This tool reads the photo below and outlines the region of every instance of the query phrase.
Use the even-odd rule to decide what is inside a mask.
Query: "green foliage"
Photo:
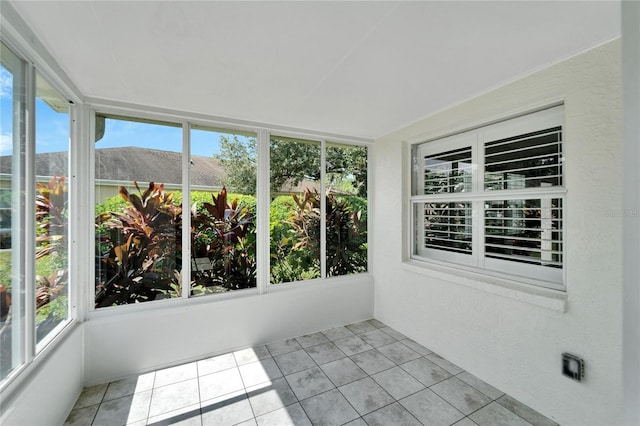
[[[366,198],[367,194],[367,147],[331,145],[326,148],[326,171],[328,190],[335,189],[342,192],[346,192]]]
[[[94,210],[96,215],[99,215],[103,213],[108,212],[119,211],[126,206],[127,202],[123,199],[121,195],[114,195],[116,196],[106,198],[102,203],[97,203]]]
[[[68,306],[68,298],[65,296],[59,296],[51,301],[51,302],[39,308],[36,312],[36,323],[40,324],[44,322],[53,318],[63,319],[66,318]]]
[[[220,138],[220,153],[213,156],[220,161],[225,173],[224,181],[226,186],[236,191],[247,194],[256,194],[256,178],[257,164],[256,139],[252,137],[246,138],[246,141],[241,141],[235,134],[232,139],[223,135]]]
[[[104,225],[107,232],[98,234],[97,254],[99,261],[95,301],[97,307],[148,301],[161,297],[176,296],[180,290],[180,276],[178,271],[181,264],[181,222],[182,208],[173,203],[173,194],[164,192],[164,186],[151,182],[143,194],[136,181],[134,183],[139,194],[130,194],[124,187],[120,187],[120,195],[128,204],[119,212],[105,212],[96,216],[96,225]]]
[[[151,183],[143,194],[135,181],[139,194],[129,194],[124,187],[120,187],[120,195],[125,204],[108,199],[106,205],[116,207],[116,211],[109,211],[106,206],[100,206],[95,209],[101,213],[96,216],[98,264],[97,268],[96,307],[149,301],[161,297],[172,297],[180,295],[180,280],[182,224],[182,193],[178,191],[167,193],[162,185]],[[191,241],[193,258],[208,257],[212,267],[204,271],[195,270],[193,274],[192,293],[205,292],[210,287],[232,290],[256,286],[255,233],[255,198],[247,195],[228,195],[224,187],[218,195],[204,192],[191,192]]]
[[[285,185],[296,186],[305,179],[316,180],[320,179],[320,144],[312,141],[295,140],[272,136],[270,142],[270,187],[273,192],[280,192]],[[326,149],[327,183],[329,188],[365,197],[367,192],[367,148],[347,145],[329,145]],[[241,193],[256,194],[256,138],[248,138],[244,141],[235,136],[231,138],[222,135],[220,141],[221,146],[220,153],[215,155],[225,171],[226,186]]]
[[[271,206],[271,282],[275,283],[320,277],[320,195],[315,191],[306,190],[300,195],[294,194],[290,197],[277,197]],[[337,198],[333,194],[326,197],[327,204],[326,227],[326,247],[327,277],[367,271],[367,260],[366,214],[361,213],[366,210],[366,200],[354,196]],[[356,210],[351,206],[363,206],[364,210]],[[283,218],[285,209],[289,209],[287,218]]]
[[[282,138],[272,137],[270,145],[270,182],[271,190],[275,192],[279,191],[285,184],[296,186],[305,178],[316,180],[320,179],[320,144],[303,141],[295,141]]]
[[[36,250],[35,254],[36,262],[35,293],[36,315],[43,321],[35,321],[39,327],[46,318],[50,326],[65,319],[67,315],[66,295],[68,286],[68,248],[67,244],[68,210],[68,202],[66,177],[54,177],[46,184],[39,183],[36,185],[37,193],[35,199],[36,237]],[[55,309],[50,305],[55,303]]]
[[[105,212],[97,216],[96,225],[104,227],[105,232],[98,232],[99,274],[100,279],[96,300],[97,306],[153,300],[153,296],[136,294],[131,289],[141,291],[150,285],[146,280],[149,272],[159,273],[151,266],[156,259],[175,256],[172,269],[160,274],[169,278],[164,287],[157,290],[159,294],[177,293],[179,289],[179,259],[181,217],[175,212],[181,209],[182,194],[178,191],[165,195],[160,186],[153,185],[140,197],[124,192],[125,205],[120,212]],[[196,267],[192,274],[191,293],[198,294],[247,288],[256,286],[256,236],[255,232],[256,200],[253,196],[227,193],[225,188],[218,194],[191,192],[191,241],[193,258],[209,258],[210,268]],[[302,195],[277,196],[270,205],[270,227],[271,281],[275,283],[301,280],[320,277],[320,197],[317,192],[305,191]],[[366,270],[367,245],[366,228],[366,199],[353,195],[327,196],[327,276],[342,275]],[[127,234],[114,237],[114,233],[135,232],[137,222],[145,224],[148,236],[154,236],[158,229],[134,214],[145,204],[144,199],[154,198],[151,193],[158,193],[159,199],[150,215],[154,217],[173,212],[171,244],[157,252],[153,259],[139,259],[124,273],[118,273],[121,258],[128,262],[133,258],[130,252],[148,244],[141,236],[134,238]],[[117,298],[98,303],[98,297],[106,298],[109,284],[120,292]],[[104,272],[110,270],[105,265],[111,265],[111,276]],[[166,255],[172,249],[174,254]],[[156,275],[155,284],[160,280]]]
[[[235,198],[231,202],[227,202],[228,196],[224,187],[218,195],[211,194],[212,203],[204,202],[198,209],[198,203],[194,202],[191,209],[191,233],[192,255],[197,258],[207,257],[211,262],[211,270],[203,273],[195,272],[195,285],[209,286],[218,285],[231,290],[256,287],[256,267],[255,202],[254,198],[253,209]]]
[[[326,237],[326,245],[327,249],[326,260],[327,276],[336,276],[367,271],[367,240],[366,221],[362,221],[362,210],[353,210],[346,199],[340,199],[330,194],[327,198]]]

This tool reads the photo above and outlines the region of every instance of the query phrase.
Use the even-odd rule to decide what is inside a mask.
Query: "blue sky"
[[[169,126],[111,119],[107,119],[105,129],[104,137],[96,143],[96,148],[130,147],[132,146],[178,152],[182,152],[182,128]],[[219,152],[219,142],[221,133],[211,131],[191,130],[191,154],[209,157]]]

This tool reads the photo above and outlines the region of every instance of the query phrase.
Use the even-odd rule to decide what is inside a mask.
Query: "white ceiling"
[[[379,137],[423,117],[620,35],[620,6],[618,2],[514,2],[334,2],[74,1],[15,1],[11,3],[85,96],[367,138]]]

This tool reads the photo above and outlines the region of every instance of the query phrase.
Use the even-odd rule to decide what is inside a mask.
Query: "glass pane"
[[[326,276],[336,276],[362,272],[366,272],[367,268],[367,148],[363,147],[328,144],[326,150],[326,166],[325,185],[327,193],[326,214]]]
[[[272,137],[270,141],[270,184],[271,190],[270,223],[271,283],[278,283],[320,278],[320,152],[321,146],[319,142],[277,137]]]
[[[545,187],[562,185],[562,135],[560,126],[542,131],[491,142],[485,144],[485,190],[520,189],[534,187]]]
[[[424,194],[455,193],[471,191],[472,185],[472,162],[471,147],[464,148],[435,155],[423,158],[423,180]]]
[[[486,257],[558,268],[562,268],[563,230],[562,199],[552,198],[524,199],[487,201],[485,205],[485,249]]]
[[[181,296],[182,233],[182,196],[181,192],[182,174],[182,127],[168,124],[96,117],[95,173],[96,251],[96,271],[95,304],[96,308],[115,305],[144,302]]]
[[[434,249],[471,255],[472,251],[472,206],[470,202],[434,202],[430,203],[416,203],[416,217],[420,221],[417,230],[418,234],[415,240],[423,245],[417,248],[418,252],[424,249]]]
[[[0,43],[0,380],[5,379],[13,370],[24,362],[23,344],[24,318],[23,304],[21,298],[22,291],[21,270],[23,263],[19,255],[21,232],[21,223],[23,215],[21,177],[23,164],[20,163],[21,140],[24,135],[21,129],[21,123],[24,118],[24,63],[5,46]]]
[[[69,317],[68,276],[69,267],[68,244],[69,213],[68,209],[69,125],[69,103],[53,89],[38,73],[36,79],[36,160],[36,196],[35,293],[36,315],[36,342],[40,342],[45,337],[59,324]]]
[[[191,131],[191,246],[192,253],[191,266],[191,295],[195,296],[256,287],[256,147],[256,136],[250,136],[225,133],[211,129],[196,128]]]

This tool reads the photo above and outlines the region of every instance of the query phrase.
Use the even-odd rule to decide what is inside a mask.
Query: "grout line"
[[[311,420],[308,414],[301,403],[307,400],[332,391],[336,389],[358,416],[358,417],[351,421],[357,420],[358,418],[364,421],[363,417],[344,394],[337,385],[325,372],[322,368],[322,366],[332,362],[348,359],[356,365],[361,370],[365,373],[365,377],[351,381],[340,386],[345,386],[363,379],[369,378],[381,388],[385,392],[390,395],[393,401],[380,407],[373,411],[364,415],[369,415],[388,407],[396,403],[406,411],[413,418],[418,419],[403,405],[401,401],[427,389],[431,391],[434,395],[463,415],[459,421],[466,419],[474,423],[470,416],[494,403],[505,409],[525,421],[529,421],[514,411],[499,403],[498,400],[502,398],[507,394],[496,388],[495,389],[502,394],[498,398],[493,398],[485,393],[483,391],[458,377],[464,373],[471,374],[464,370],[454,374],[429,359],[427,355],[436,354],[432,351],[430,354],[422,355],[408,346],[402,343],[402,341],[387,333],[384,333],[395,339],[394,343],[399,342],[404,346],[421,356],[418,358],[401,363],[397,363],[379,351],[379,347],[373,347],[369,350],[348,355],[335,344],[335,341],[351,337],[357,337],[362,340],[361,335],[369,332],[366,331],[361,333],[355,333],[345,326],[341,326],[353,334],[340,339],[332,340],[322,331],[318,332],[323,334],[329,341],[323,342],[304,348],[296,339],[296,342],[300,345],[300,349],[283,353],[277,356],[284,355],[300,350],[304,351],[303,353],[313,361],[314,367],[309,368],[318,368],[325,375],[334,388],[325,391],[307,398],[300,400],[294,391],[272,353],[266,345],[263,345],[270,356],[266,358],[256,360],[251,362],[264,362],[265,360],[272,359],[275,366],[280,373],[282,378],[291,391],[295,401],[290,404],[282,406],[264,413],[260,416],[271,413],[278,410],[283,409],[295,404],[299,405],[309,420]],[[456,378],[466,385],[475,390],[487,398],[490,402],[475,410],[467,414],[464,413],[451,403],[445,399],[431,388],[452,378]],[[400,399],[394,397],[379,383],[372,376],[394,368],[399,367],[402,371],[421,384],[424,388],[407,395]],[[413,374],[401,367],[418,359],[423,358],[450,375],[444,379],[427,386],[419,380]],[[379,355],[393,363],[391,367],[386,368],[371,375],[361,367],[351,357],[370,351],[375,351]],[[307,349],[329,343],[345,356],[322,364],[321,364],[310,355]],[[253,415],[253,420],[256,421],[257,417],[253,406],[249,397],[249,392],[244,379],[240,371],[240,366],[235,355],[232,350],[231,354],[234,362],[234,367],[225,368],[219,371],[212,373],[206,374],[202,377],[235,368],[241,379],[244,395],[247,399]],[[177,382],[168,384],[162,386],[156,387],[157,379],[157,371],[153,371],[153,375],[150,398],[145,421],[149,421],[150,410],[155,392],[158,388],[186,381],[182,380]],[[202,424],[202,398],[200,386],[200,369],[196,361],[196,377],[198,389],[198,410],[200,414],[201,424]],[[109,388],[114,382],[108,382],[97,405],[97,409],[91,420],[91,424],[94,424],[101,407],[105,401],[106,394]],[[385,325],[377,328],[369,331],[381,330],[382,327],[389,327]],[[268,380],[271,382],[281,377]],[[539,413],[543,418],[548,419],[547,417]],[[489,386],[492,385],[478,379]],[[299,373],[299,371],[288,375]],[[247,362],[245,365],[251,364]],[[133,395],[136,393],[135,389]]]

